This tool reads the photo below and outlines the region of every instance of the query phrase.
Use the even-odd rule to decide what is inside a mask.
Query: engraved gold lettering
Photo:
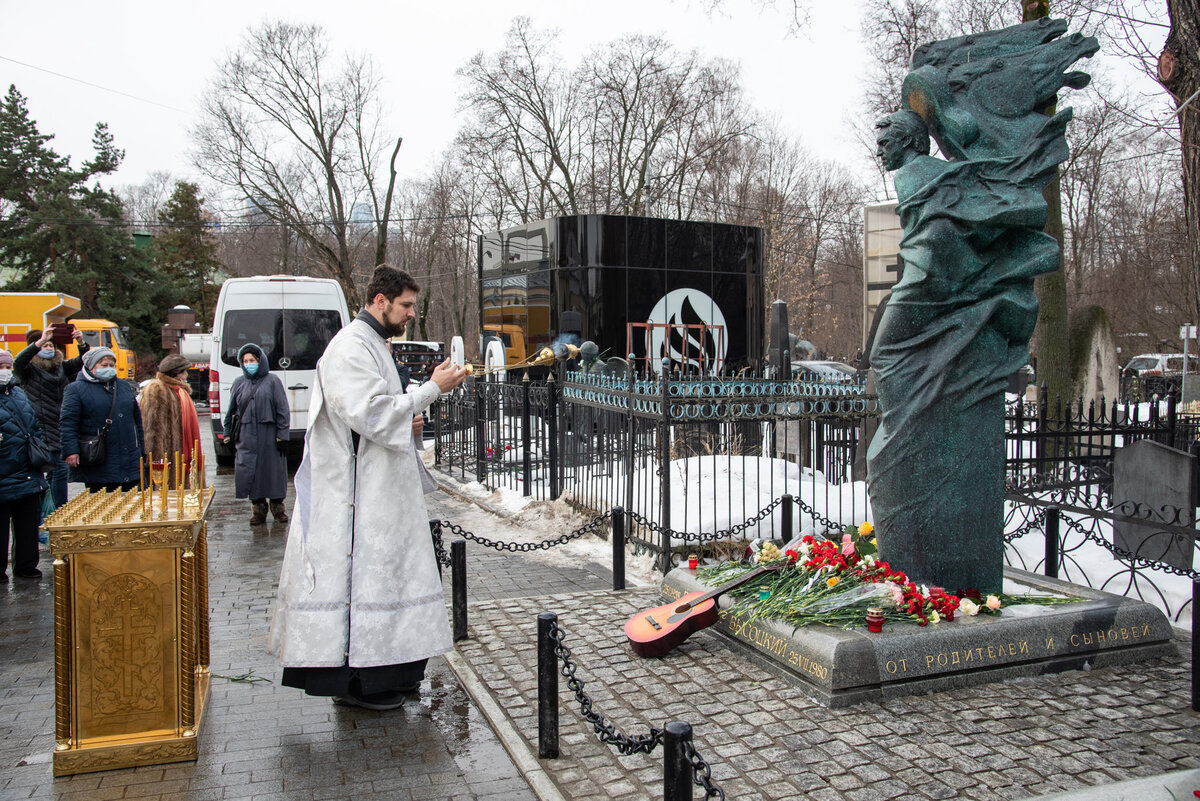
[[[1045,647],[1046,651],[1053,651],[1055,648],[1054,641],[1054,637],[1049,637],[1046,642]]]
[[[1071,647],[1079,647],[1080,643],[1078,634],[1072,634],[1069,640]]]
[[[1083,636],[1083,641],[1084,645],[1093,645],[1094,643],[1093,635],[1089,633],[1085,633]]]
[[[1021,641],[1019,644],[1019,654],[1028,654],[1029,650],[1028,641]]]
[[[950,657],[951,655],[951,665],[960,665],[960,655],[958,651],[952,651]]]

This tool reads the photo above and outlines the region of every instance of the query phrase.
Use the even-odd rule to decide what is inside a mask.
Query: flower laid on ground
[[[878,559],[873,526],[869,523],[844,528],[840,542],[804,536],[798,546],[782,551],[770,541],[751,554],[750,564],[729,563],[702,570],[698,577],[712,586],[738,579],[757,564],[781,567],[763,575],[754,588],[737,588],[730,593],[738,599],[736,610],[750,618],[776,618],[795,625],[817,623],[844,628],[864,627],[867,608],[882,608],[885,619],[897,622],[915,622],[921,626],[955,619],[956,612],[966,615],[999,614],[1004,606],[1025,603],[1047,604],[1068,602],[1075,599],[1052,596],[1011,596],[997,593],[984,596],[977,590],[960,590],[953,594],[940,587],[918,586],[903,572]],[[757,588],[767,588],[770,596],[762,597]]]

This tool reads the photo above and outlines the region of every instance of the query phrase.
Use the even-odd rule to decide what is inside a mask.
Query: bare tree
[[[141,184],[124,186],[118,191],[125,213],[125,217],[133,228],[157,225],[159,213],[174,189],[175,180],[168,171],[152,171]]]
[[[367,57],[348,57],[338,66],[330,55],[327,35],[320,26],[270,22],[249,31],[240,50],[225,59],[202,100],[202,120],[192,129],[196,166],[220,185],[234,192],[236,202],[249,204],[283,229],[285,243],[294,235],[305,258],[317,271],[340,281],[352,306],[361,301],[356,278],[387,258],[387,227],[395,184],[395,160],[402,140],[384,134],[379,97],[380,84]]]

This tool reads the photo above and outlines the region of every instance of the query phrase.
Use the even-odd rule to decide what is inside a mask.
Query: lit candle
[[[688,554],[688,568],[691,570],[696,570],[698,566],[698,555],[694,553]]]

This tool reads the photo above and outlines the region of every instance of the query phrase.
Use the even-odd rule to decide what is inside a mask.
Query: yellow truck
[[[116,354],[118,377],[133,381],[136,376],[136,353],[129,347],[124,330],[112,321],[105,319],[76,319],[71,317],[80,311],[81,304],[78,298],[63,293],[45,292],[0,292],[0,346],[16,355],[26,347],[25,334],[34,329],[46,330],[55,323],[71,322],[83,335],[84,341],[92,347],[101,346],[110,348]],[[67,359],[79,356],[76,344],[72,342],[66,346]]]

